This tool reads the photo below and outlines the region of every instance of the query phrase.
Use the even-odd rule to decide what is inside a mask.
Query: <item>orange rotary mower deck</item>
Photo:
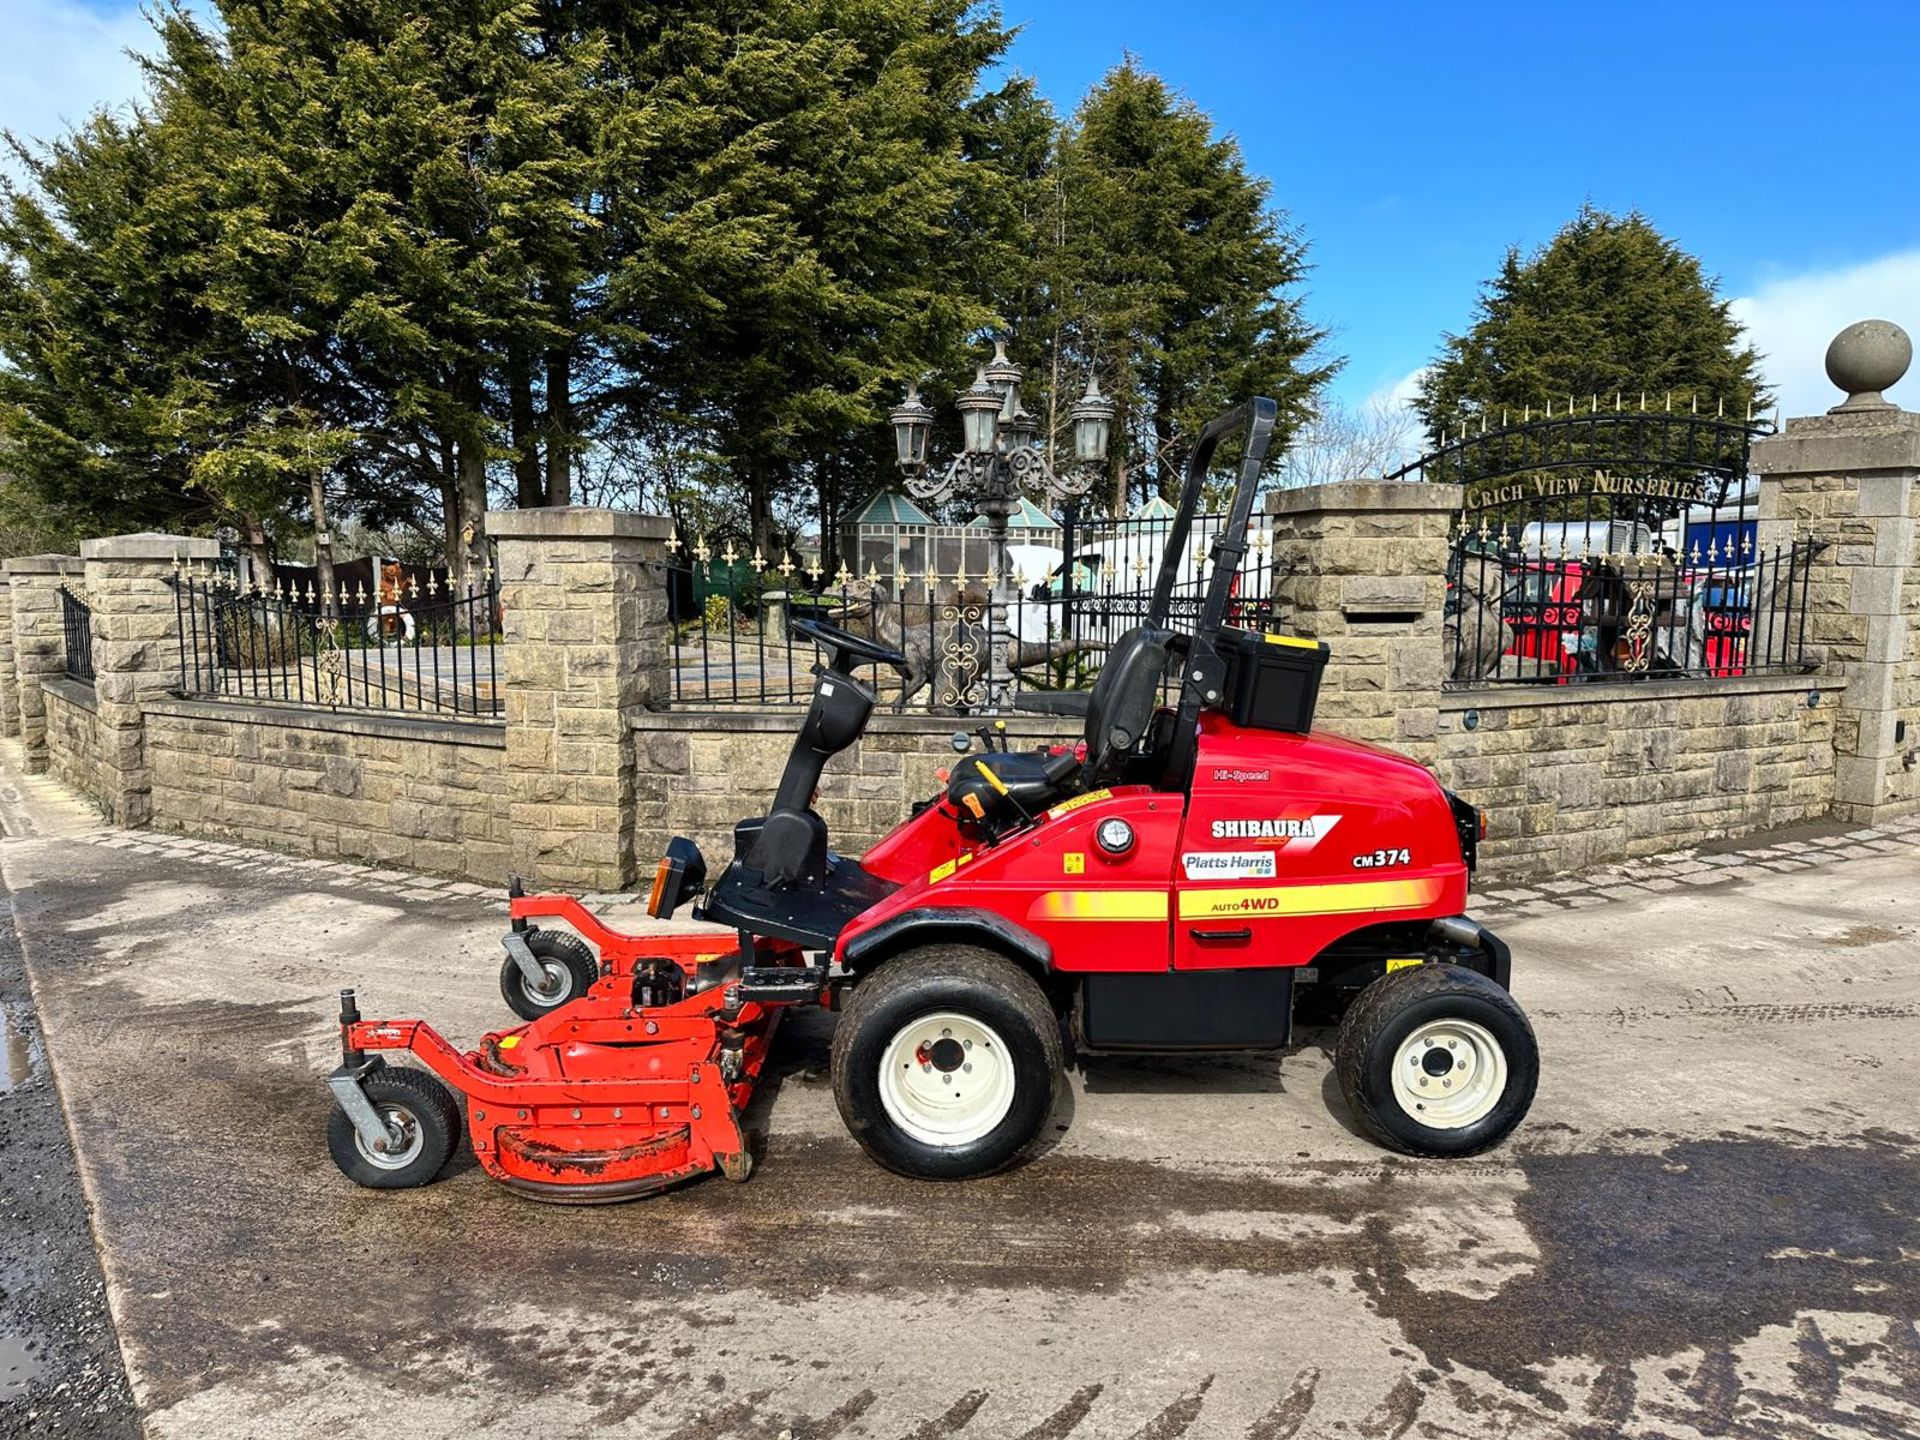
[[[762,941],[754,957],[763,988],[772,969],[782,994],[774,1000],[747,999],[740,982],[698,988],[703,968],[728,969],[740,956],[738,940],[719,933],[636,936],[609,928],[569,896],[515,896],[510,903],[513,920],[562,919],[599,950],[602,975],[585,995],[526,1025],[487,1034],[476,1049],[464,1053],[421,1020],[360,1020],[350,991],[342,993],[342,1077],[380,1065],[376,1051],[406,1050],[463,1098],[473,1151],[487,1173],[531,1197],[577,1204],[629,1199],[717,1169],[731,1179],[744,1180],[752,1167],[738,1119],[750,1097],[784,1004],[821,997],[797,947]],[[637,1004],[637,988],[682,992],[665,1003]]]

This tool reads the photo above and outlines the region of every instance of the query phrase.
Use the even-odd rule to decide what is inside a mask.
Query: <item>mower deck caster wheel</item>
[[[361,1083],[371,1105],[395,1139],[384,1151],[368,1143],[345,1112],[335,1106],[328,1124],[328,1145],[332,1160],[347,1177],[363,1187],[379,1189],[411,1188],[427,1184],[439,1174],[459,1142],[462,1127],[459,1104],[445,1085],[430,1074],[408,1067],[383,1067],[369,1073]]]
[[[989,950],[961,945],[932,945],[890,959],[857,984],[833,1036],[831,1071],[837,1105],[849,1131],[871,1158],[894,1172],[925,1179],[959,1179],[989,1174],[1015,1163],[1037,1139],[1053,1109],[1062,1081],[1063,1063],[1059,1021],[1037,982],[1012,962]]]
[[[1527,1114],[1538,1082],[1538,1050],[1525,1014],[1500,985],[1474,971],[1452,963],[1428,963],[1391,973],[1365,987],[1349,1009],[1338,1034],[1335,1064],[1337,1080],[1351,1112],[1371,1138],[1389,1148],[1422,1157],[1465,1156],[1485,1150],[1502,1141]]]
[[[542,968],[543,984],[534,987],[511,956],[503,962],[500,974],[500,991],[509,1008],[523,1020],[532,1021],[542,1018],[560,1006],[587,993],[599,977],[599,963],[590,947],[580,938],[569,933],[534,928],[525,933],[526,944]]]

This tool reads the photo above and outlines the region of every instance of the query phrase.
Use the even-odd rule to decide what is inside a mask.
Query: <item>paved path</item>
[[[708,1182],[600,1211],[540,1207],[493,1185],[465,1158],[436,1186],[392,1196],[352,1189],[324,1155],[334,991],[358,983],[368,1013],[424,1014],[464,1041],[499,1023],[497,901],[458,887],[184,841],[109,832],[39,781],[25,785],[41,831],[0,846],[50,1055],[74,1126],[133,1390],[151,1436],[611,1435],[695,1437],[1250,1437],[1903,1437],[1920,1433],[1920,1080],[1920,829],[1787,839],[1760,854],[1682,857],[1514,895],[1502,925],[1546,1058],[1534,1116],[1508,1147],[1475,1161],[1423,1165],[1381,1155],[1345,1128],[1319,1031],[1282,1059],[1102,1061],[1077,1074],[1052,1147],[1018,1173],[958,1186],[916,1185],[871,1167],[841,1132],[824,1078],[827,1015],[788,1026],[754,1117],[768,1155],[747,1186]]]

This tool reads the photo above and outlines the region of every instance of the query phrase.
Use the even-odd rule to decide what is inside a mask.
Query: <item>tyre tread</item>
[[[889,998],[931,977],[946,981],[958,981],[994,992],[1026,1021],[1038,1037],[1050,1077],[1044,1114],[1050,1115],[1056,1105],[1064,1073],[1064,1053],[1057,1016],[1043,989],[1030,974],[996,951],[962,943],[936,943],[919,947],[884,962],[876,972],[857,983],[836,1028],[830,1063],[830,1082],[844,1121],[857,1140],[883,1165],[900,1168],[876,1153],[860,1133],[847,1101],[852,1079],[852,1039],[869,1015],[886,1003]],[[1002,1160],[979,1173],[991,1173],[1013,1164],[1030,1149],[1044,1127],[1044,1117],[1041,1126]]]
[[[568,971],[573,994],[559,1005],[541,1006],[533,1004],[528,997],[521,971],[509,956],[500,967],[499,983],[502,998],[515,1015],[526,1021],[538,1020],[584,994],[599,977],[599,960],[583,939],[568,931],[533,928],[526,937],[529,948],[537,958],[557,961]]]
[[[352,1122],[336,1106],[329,1120],[329,1150],[336,1164],[351,1180],[369,1188],[408,1188],[429,1183],[440,1173],[461,1142],[464,1127],[460,1101],[442,1081],[425,1071],[409,1066],[384,1066],[370,1074],[364,1082],[375,1105],[381,1104],[380,1090],[403,1092],[417,1113],[437,1123],[441,1137],[437,1144],[430,1135],[427,1144],[442,1151],[438,1161],[414,1178],[400,1179],[409,1172],[377,1170],[366,1166],[354,1145]]]
[[[1410,1154],[1432,1156],[1474,1153],[1498,1143],[1508,1132],[1503,1130],[1470,1150],[1456,1151],[1419,1147],[1394,1131],[1382,1116],[1381,1107],[1393,1103],[1391,1095],[1383,1096],[1379,1107],[1369,1099],[1362,1081],[1365,1067],[1385,1027],[1407,1008],[1428,999],[1465,990],[1505,1013],[1531,1041],[1533,1032],[1522,1009],[1501,985],[1459,964],[1428,963],[1383,977],[1365,987],[1349,1008],[1339,1029],[1335,1053],[1336,1078],[1343,1097],[1361,1127],[1379,1144]],[[1537,1060],[1525,1073],[1526,1090],[1518,1111],[1522,1118],[1531,1102],[1538,1071]]]

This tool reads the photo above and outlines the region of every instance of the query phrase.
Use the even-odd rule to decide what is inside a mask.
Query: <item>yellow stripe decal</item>
[[[1320,641],[1300,637],[1272,634],[1266,634],[1262,636],[1266,643],[1318,650]]]
[[[1041,893],[1030,906],[1027,918],[1061,921],[1118,920],[1125,921],[1166,921],[1168,917],[1167,897],[1163,891],[1103,891],[1056,891]]]
[[[1312,915],[1417,908],[1435,903],[1441,894],[1444,882],[1437,878],[1403,880],[1344,882],[1327,884],[1181,891],[1179,899],[1179,918],[1190,919],[1237,915]]]
[[[1112,793],[1110,789],[1098,789],[1070,799],[1050,809],[1046,814],[1049,819],[1055,818],[1086,805],[1110,798]]]

